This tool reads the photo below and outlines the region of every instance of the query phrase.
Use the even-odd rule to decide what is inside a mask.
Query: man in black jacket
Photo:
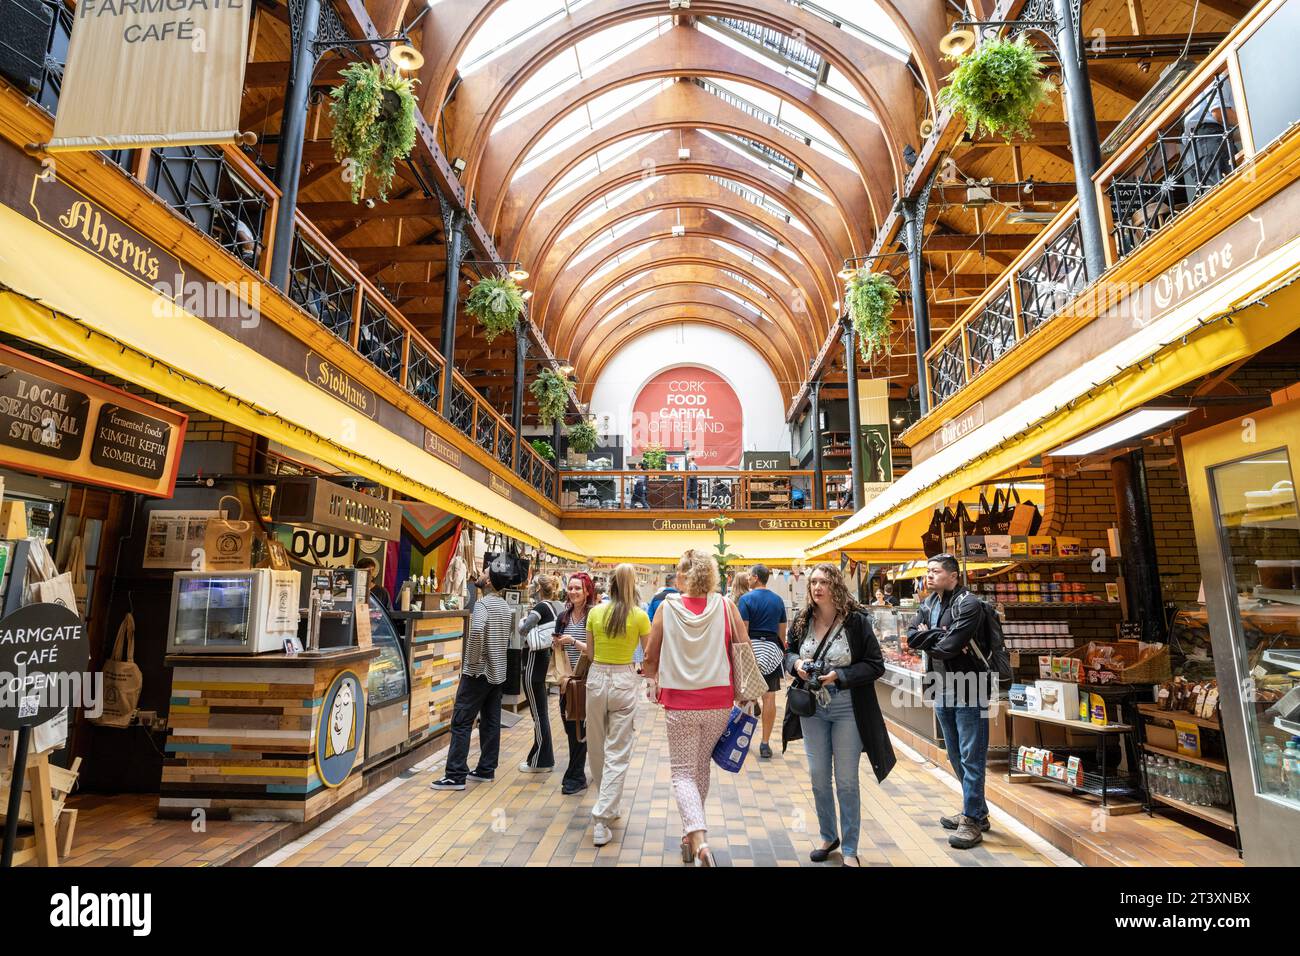
[[[975,846],[990,827],[985,799],[985,778],[989,733],[986,687],[987,672],[969,646],[981,632],[985,610],[981,601],[960,584],[959,563],[952,554],[941,554],[929,559],[926,580],[929,593],[908,629],[908,645],[914,650],[928,653],[932,671],[925,677],[935,704],[937,718],[954,771],[962,783],[963,805],[961,813],[940,818],[941,826],[953,832],[949,838],[950,846],[963,849]]]

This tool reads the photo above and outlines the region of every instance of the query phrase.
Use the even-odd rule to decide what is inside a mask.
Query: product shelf
[[[1013,778],[1017,776],[1034,780],[1043,780],[1098,797],[1139,799],[1142,793],[1136,777],[1108,776],[1107,785],[1103,788],[1101,774],[1090,771],[1082,771],[1082,779],[1073,784],[1046,775],[1015,768],[1013,763],[1008,775]]]
[[[1148,703],[1139,703],[1137,707],[1142,716],[1148,718],[1159,718],[1187,723],[1216,730],[1221,730],[1221,724],[1219,720],[1202,718],[1183,711],[1161,710],[1156,704]]]
[[[1118,602],[1098,600],[1094,601],[1066,602],[993,602],[1004,608],[1068,608],[1072,609],[1105,607],[1119,610],[1120,606]]]
[[[1190,804],[1176,798],[1153,792],[1149,794],[1151,799],[1225,828],[1233,830],[1237,829],[1236,822],[1231,812],[1222,808],[1201,806]]]
[[[1149,743],[1144,743],[1142,748],[1148,752],[1227,773],[1228,769],[1226,762],[1188,755],[1156,746]]]

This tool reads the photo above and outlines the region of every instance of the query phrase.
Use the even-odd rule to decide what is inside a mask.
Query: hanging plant
[[[656,443],[647,447],[642,454],[642,463],[647,469],[659,471],[665,470],[667,465],[667,454],[666,449]]]
[[[522,292],[511,278],[486,277],[479,280],[472,288],[466,300],[465,307],[467,313],[479,321],[484,331],[484,338],[490,343],[500,335],[514,330],[524,309],[525,301],[522,296]]]
[[[584,419],[569,428],[568,433],[570,449],[579,454],[588,454],[596,448],[599,438],[595,427],[592,421],[588,419]]]
[[[893,313],[900,296],[895,280],[888,273],[876,273],[864,268],[857,271],[846,284],[846,299],[863,362],[870,362],[875,354],[882,354],[887,351],[893,326]]]
[[[540,421],[543,427],[551,427],[554,422],[563,418],[568,406],[571,384],[571,379],[549,368],[544,368],[529,386],[529,390],[538,402]]]
[[[345,164],[345,179],[349,180],[352,202],[357,203],[363,197],[368,180],[373,178],[379,198],[385,202],[394,177],[396,164],[408,157],[416,141],[414,80],[371,63],[355,63],[340,71],[344,83],[332,89],[330,111],[333,122],[332,144],[336,160]]]
[[[940,91],[939,102],[962,115],[974,136],[983,131],[1010,140],[1014,135],[1030,136],[1030,117],[1052,92],[1052,85],[1044,76],[1041,52],[1034,48],[1022,33],[1016,40],[1002,39],[986,40],[965,56],[956,59],[957,66],[949,77],[949,84]]]
[[[532,439],[530,444],[534,451],[543,459],[547,461],[554,461],[555,457],[555,452],[550,442],[543,439]]]

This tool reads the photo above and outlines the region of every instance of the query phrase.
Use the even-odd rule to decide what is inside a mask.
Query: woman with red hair
[[[589,574],[578,572],[569,576],[566,588],[567,602],[557,621],[553,643],[554,653],[564,653],[572,670],[577,664],[579,658],[587,649],[586,639],[587,613],[596,603],[595,586]],[[563,694],[560,696],[560,708],[568,742],[569,760],[562,782],[562,794],[569,795],[580,793],[588,787],[585,767],[587,752],[585,721],[569,720],[565,714]]]

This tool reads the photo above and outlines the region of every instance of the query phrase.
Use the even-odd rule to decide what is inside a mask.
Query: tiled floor
[[[638,734],[624,798],[623,817],[614,827],[615,841],[600,850],[591,845],[590,811],[594,793],[564,798],[559,791],[559,775],[525,775],[516,769],[531,744],[531,723],[527,719],[503,733],[501,765],[495,782],[473,784],[465,792],[434,792],[427,786],[440,774],[441,756],[344,814],[263,861],[263,865],[387,866],[392,865],[679,866],[680,821],[670,788],[666,734],[661,709],[643,701],[638,718]],[[863,757],[861,862],[868,865],[1037,866],[1064,860],[1039,840],[1034,846],[998,825],[981,846],[969,851],[952,850],[936,820],[959,802],[952,786],[933,767],[899,752],[899,764],[884,785],[877,785]],[[716,771],[706,810],[713,826],[708,839],[720,863],[742,866],[808,866],[808,852],[817,842],[817,826],[801,743],[780,756],[768,761],[749,760],[739,776]],[[552,721],[560,728],[552,697]]]

